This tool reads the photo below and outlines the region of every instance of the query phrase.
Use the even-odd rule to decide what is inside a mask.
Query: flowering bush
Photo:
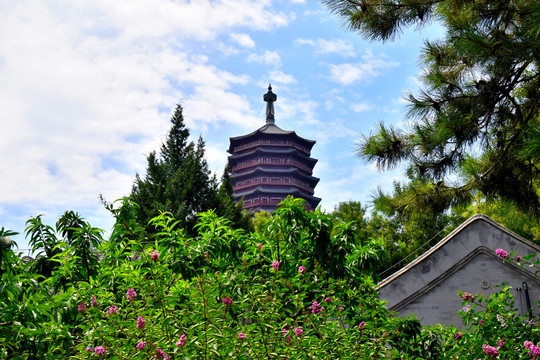
[[[403,319],[391,316],[379,299],[370,273],[350,266],[368,255],[335,257],[332,249],[343,249],[345,243],[354,245],[354,239],[344,239],[342,230],[334,236],[323,215],[316,212],[307,214],[293,202],[273,216],[265,234],[247,234],[229,227],[227,221],[210,212],[201,214],[197,238],[186,238],[183,231],[174,228],[175,220],[165,213],[153,220],[151,224],[160,230],[151,243],[140,241],[141,230],[130,219],[129,206],[116,212],[118,219],[110,239],[99,246],[101,261],[90,281],[78,280],[68,281],[73,259],[67,256],[49,280],[16,269],[24,269],[24,263],[11,259],[11,267],[4,267],[0,292],[0,359],[53,358],[96,359],[258,359],[262,358],[293,359],[367,359],[390,358],[455,359],[467,358],[528,359],[538,357],[540,338],[538,326],[517,314],[509,290],[503,287],[500,292],[487,298],[476,294],[459,293],[465,310],[460,312],[467,329],[439,326],[422,328],[419,321],[411,316]],[[309,242],[326,240],[325,251],[318,249],[323,244]],[[510,252],[503,261],[518,261]],[[51,284],[62,284],[51,296]],[[345,259],[345,264],[332,264],[339,257]],[[519,263],[530,263],[532,258],[523,257]],[[350,253],[357,251],[349,244]]]

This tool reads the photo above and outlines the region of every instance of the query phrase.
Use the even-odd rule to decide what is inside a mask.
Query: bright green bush
[[[151,239],[144,238],[145,231],[134,221],[134,205],[125,200],[111,210],[117,221],[109,240],[101,242],[87,236],[71,242],[94,241],[92,254],[100,260],[88,268],[71,244],[51,231],[47,238],[61,250],[49,259],[55,265],[50,276],[36,274],[10,250],[3,253],[0,293],[0,359],[259,359],[263,358],[290,359],[464,359],[491,358],[496,350],[496,359],[531,359],[540,340],[539,327],[519,316],[513,308],[513,301],[507,288],[487,299],[461,294],[466,310],[461,315],[470,328],[461,330],[442,326],[422,328],[418,320],[411,317],[403,319],[391,316],[379,299],[370,273],[372,262],[383,255],[376,240],[360,244],[348,224],[336,224],[322,212],[306,213],[301,202],[290,199],[252,234],[230,228],[228,221],[210,212],[199,214],[196,238],[187,237],[185,231],[176,229],[176,220],[165,214],[153,219],[151,225],[161,230]]]

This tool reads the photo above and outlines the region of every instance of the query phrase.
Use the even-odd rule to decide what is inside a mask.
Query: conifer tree
[[[539,188],[540,128],[540,2],[530,0],[323,0],[324,4],[347,21],[349,28],[372,40],[393,40],[405,27],[414,26],[421,27],[433,21],[441,23],[446,31],[444,38],[437,41],[426,41],[421,56],[425,67],[422,79],[424,86],[418,94],[408,94],[409,108],[406,117],[412,125],[405,131],[381,124],[373,134],[362,137],[357,151],[360,157],[377,164],[383,171],[407,163],[409,183],[397,185],[393,195],[378,194],[378,205],[408,216],[420,210],[439,213],[453,206],[466,204],[479,194],[489,199],[506,199],[531,212],[538,212],[540,208]]]
[[[184,227],[189,230],[196,224],[196,213],[211,209],[217,205],[217,180],[211,174],[204,156],[204,142],[201,137],[196,144],[189,140],[190,131],[185,127],[182,106],[178,104],[171,118],[172,126],[158,154],[154,151],[147,156],[147,171],[144,179],[137,174],[132,188],[131,199],[140,206],[137,219],[140,224],[147,224],[150,219],[156,216],[161,212],[169,212],[180,222],[179,226]]]
[[[147,170],[144,179],[136,174],[130,198],[139,205],[137,220],[139,224],[146,226],[149,220],[163,212],[170,212],[175,219],[180,221],[177,227],[186,229],[192,235],[196,234],[193,228],[197,221],[197,214],[204,211],[215,210],[218,216],[226,217],[231,221],[233,227],[250,230],[252,226],[250,217],[243,213],[241,204],[236,204],[232,197],[232,189],[226,168],[221,186],[215,176],[211,174],[205,156],[205,144],[201,136],[196,143],[189,141],[190,132],[184,122],[182,105],[178,104],[171,118],[171,128],[160,148],[159,155],[154,151],[147,156]]]

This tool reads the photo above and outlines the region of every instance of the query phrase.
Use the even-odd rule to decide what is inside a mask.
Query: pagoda
[[[310,157],[310,153],[315,141],[302,138],[293,131],[285,131],[275,124],[273,103],[277,100],[277,96],[273,93],[271,84],[263,98],[266,103],[266,125],[249,134],[230,138],[230,146],[227,152],[231,154],[228,158],[235,201],[243,200],[243,208],[247,210],[273,212],[288,195],[306,200],[306,210],[315,210],[321,199],[314,196],[314,189],[319,179],[311,175],[317,160]]]

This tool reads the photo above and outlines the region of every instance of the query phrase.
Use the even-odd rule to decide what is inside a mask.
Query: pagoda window
[[[267,177],[263,177],[262,176],[261,181],[264,183],[268,182],[268,178]]]

